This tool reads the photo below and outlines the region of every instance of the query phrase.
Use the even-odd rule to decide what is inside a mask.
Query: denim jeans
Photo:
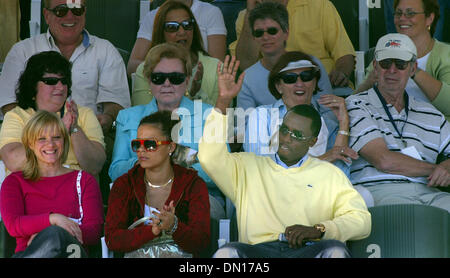
[[[26,250],[19,252],[13,255],[13,258],[66,258],[70,257],[79,258],[87,258],[88,256],[84,248],[78,240],[61,227],[55,226],[51,226],[38,233]]]
[[[294,249],[295,248],[290,248],[287,242],[282,242],[278,241],[262,243],[253,245],[236,242],[232,242],[227,244],[222,247],[214,254],[213,258],[350,258],[350,253],[345,244],[336,240],[322,240],[315,242],[307,242],[302,247]]]

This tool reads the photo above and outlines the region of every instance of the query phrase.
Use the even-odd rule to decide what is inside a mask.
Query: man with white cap
[[[415,75],[417,67],[416,59],[417,53],[414,43],[408,36],[396,33],[386,35],[380,38],[376,46],[373,64],[378,80],[374,87],[364,92],[348,97],[346,101],[350,119],[350,146],[359,153],[359,159],[352,163],[350,178],[353,184],[365,186],[372,194],[376,205],[407,203],[412,203],[436,206],[450,211],[450,194],[441,191],[435,187],[442,186],[447,187],[450,183],[450,160],[446,160],[450,155],[450,126],[443,115],[431,104],[418,101],[406,93],[405,88],[409,78]]]

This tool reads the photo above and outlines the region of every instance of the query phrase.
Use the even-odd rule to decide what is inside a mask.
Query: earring
[[[190,95],[188,90],[186,87],[185,96],[188,97]]]
[[[173,155],[172,154],[172,152],[169,152],[169,156]]]

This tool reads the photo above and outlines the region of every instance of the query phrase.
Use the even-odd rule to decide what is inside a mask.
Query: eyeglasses
[[[309,136],[307,137],[303,136],[302,132],[297,130],[291,131],[286,125],[282,124],[279,130],[282,135],[286,135],[289,134],[292,139],[299,141],[303,141],[308,140],[312,138],[314,138],[314,136]]]
[[[180,26],[182,26],[184,30],[193,30],[194,26],[194,19],[188,19],[190,20],[185,20],[181,22],[171,21],[165,22],[164,25],[164,31],[171,33],[176,32],[179,30]]]
[[[68,78],[64,77],[60,78],[54,77],[43,77],[39,80],[41,81],[47,85],[52,85],[50,86],[56,85],[60,80],[63,85],[67,85],[69,81]]]
[[[168,73],[154,72],[150,74],[150,78],[151,82],[157,85],[159,85],[163,84],[166,80],[167,79],[169,79],[169,82],[174,85],[178,85],[184,82],[187,76],[183,73],[175,72]]]
[[[292,84],[296,83],[298,78],[299,78],[304,82],[308,82],[312,80],[316,77],[316,70],[309,70],[307,71],[303,71],[298,74],[291,72],[282,73],[279,75],[283,82],[287,84]]]
[[[134,152],[137,152],[141,146],[144,146],[145,150],[151,152],[156,151],[159,145],[167,145],[171,143],[171,141],[161,141],[154,139],[135,139],[131,141],[131,147]]]
[[[84,14],[85,10],[85,6],[83,5],[76,6],[69,8],[67,4],[61,4],[63,5],[59,5],[52,9],[47,8],[47,10],[51,11],[55,16],[59,17],[63,17],[67,14],[69,10],[71,11],[73,15],[78,16],[80,16]]]
[[[393,63],[394,63],[396,68],[399,70],[405,70],[410,62],[411,61],[406,61],[399,59],[385,59],[378,62],[381,68],[382,68],[386,70],[390,69]]]
[[[402,10],[398,10],[393,13],[394,17],[400,18],[403,14],[408,19],[413,17],[418,14],[425,14],[425,12],[417,12],[409,10],[407,10],[404,12],[400,11]]]
[[[256,38],[258,38],[264,35],[265,31],[266,32],[270,35],[274,35],[278,33],[279,29],[275,27],[270,27],[266,29],[268,30],[258,29],[256,29],[252,31],[252,35]]]

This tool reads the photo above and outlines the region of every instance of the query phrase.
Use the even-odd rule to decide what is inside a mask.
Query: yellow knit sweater
[[[239,236],[239,241],[244,243],[255,244],[277,240],[279,234],[284,232],[286,227],[296,224],[311,226],[320,223],[325,224],[326,230],[323,239],[334,239],[342,241],[362,239],[368,236],[371,230],[371,216],[362,198],[352,185],[343,172],[330,163],[309,157],[300,167],[287,169],[277,164],[269,157],[256,156],[252,153],[229,153],[225,141],[227,117],[213,110],[206,120],[204,133],[199,145],[198,157],[203,168],[227,197],[233,202],[236,207]]]

